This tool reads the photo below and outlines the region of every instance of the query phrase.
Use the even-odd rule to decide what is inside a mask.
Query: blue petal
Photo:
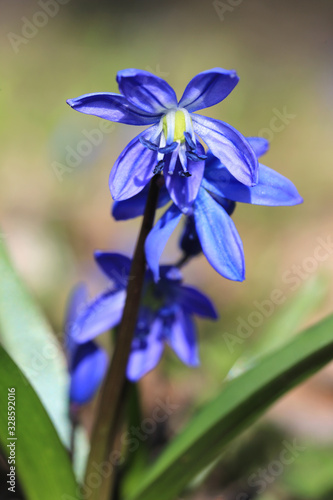
[[[69,332],[71,326],[75,321],[78,316],[82,310],[86,305],[88,301],[88,293],[85,284],[81,283],[76,286],[72,291],[69,298],[66,312],[65,317],[65,331]]]
[[[245,186],[234,178],[226,169],[222,164],[215,164],[215,168],[210,168],[206,170],[202,186],[212,193],[234,201],[259,205],[270,206],[290,206],[302,203],[303,200],[293,183],[288,179],[277,172],[261,164],[259,166],[259,176],[257,185],[250,187]]]
[[[142,191],[133,197],[123,201],[117,201],[113,203],[112,212],[113,217],[117,220],[126,220],[137,217],[143,215],[145,209],[149,188],[148,184]],[[170,201],[170,196],[167,189],[164,184],[160,190],[158,199],[157,208],[160,208]]]
[[[154,175],[153,170],[157,163],[157,153],[148,149],[141,144],[140,139],[141,135],[149,140],[157,130],[157,126],[153,126],[146,130],[132,140],[126,147],[116,161],[110,174],[109,185],[112,196],[114,200],[124,200],[133,197],[143,189]]]
[[[93,342],[89,342],[79,346],[76,352],[71,372],[70,393],[70,401],[82,405],[92,400],[100,385],[103,380],[107,370],[108,361],[108,357],[105,351]]]
[[[230,200],[226,198],[222,197],[210,192],[210,193],[213,198],[226,212],[230,217],[233,213],[236,207],[236,202]]]
[[[112,280],[117,288],[126,288],[131,267],[131,260],[127,257],[122,254],[106,252],[97,251],[93,254],[97,263],[106,276]]]
[[[179,222],[183,214],[176,205],[172,205],[163,215],[158,221],[150,232],[145,243],[145,249],[147,264],[153,273],[155,281],[158,281],[159,277],[159,261],[167,241]]]
[[[96,116],[110,121],[123,123],[131,125],[149,125],[158,122],[160,119],[160,115],[153,115],[137,107],[127,100],[125,96],[113,93],[90,93],[72,99],[68,99],[67,102],[72,108],[82,113]]]
[[[176,312],[174,320],[171,327],[171,331],[168,338],[168,343],[183,363],[184,363],[190,366],[197,366],[200,364],[198,352],[198,348],[195,325],[190,315],[186,313],[179,307]]]
[[[242,243],[235,226],[232,220],[226,212],[204,189],[200,189],[195,205],[194,213],[196,228],[202,247],[203,252],[209,262],[216,271],[226,278],[238,281],[243,281],[245,277],[245,270],[243,248]]]
[[[174,202],[184,213],[188,213],[190,208],[195,200],[202,180],[205,166],[205,161],[193,161],[189,159],[187,161],[187,168],[191,176],[187,178],[179,174],[184,172],[178,157],[175,169],[172,175],[168,174],[171,155],[165,160],[164,175],[167,189],[168,189],[170,196]],[[204,149],[199,142],[197,144],[197,150],[199,154],[204,154]]]
[[[165,113],[166,110],[177,106],[177,98],[174,91],[167,82],[151,73],[146,71],[135,69],[128,69],[117,72],[117,80],[120,92],[132,103],[139,108],[143,109],[146,113],[159,114]]]
[[[72,335],[76,342],[81,344],[90,341],[98,335],[114,327],[120,323],[126,298],[126,290],[116,291],[112,290],[104,293],[91,302],[78,318],[73,326],[71,335]]]
[[[159,362],[163,352],[164,346],[161,339],[162,327],[162,321],[158,318],[153,321],[149,334],[148,334],[142,347],[134,347],[131,352],[127,367],[127,378],[131,381],[135,382],[138,380],[154,368]],[[137,344],[134,341],[133,346]]]
[[[177,301],[186,312],[190,314],[195,314],[200,316],[214,319],[218,319],[218,314],[213,303],[211,301],[207,296],[195,288],[188,286],[179,286],[177,296]]]
[[[212,106],[220,102],[227,97],[237,84],[239,80],[236,71],[232,70],[230,71],[220,68],[215,68],[198,74],[189,82],[179,103],[179,107],[185,107],[189,112],[193,112],[205,108]]]
[[[198,115],[192,115],[194,130],[204,141],[212,152],[241,183],[251,186],[257,182],[258,160],[253,150],[245,138],[235,129],[226,123],[216,120]]]
[[[270,145],[268,140],[260,137],[246,137],[246,139],[254,151],[257,157],[259,157],[265,154],[268,150]]]

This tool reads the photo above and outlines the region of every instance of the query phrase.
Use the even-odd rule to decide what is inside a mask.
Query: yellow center
[[[177,112],[176,110],[174,121],[175,119],[175,126],[173,142],[180,141],[181,143],[185,141],[184,134],[186,130],[185,116],[183,112],[179,110]],[[163,131],[166,138],[168,134],[166,116],[164,116],[163,121]]]

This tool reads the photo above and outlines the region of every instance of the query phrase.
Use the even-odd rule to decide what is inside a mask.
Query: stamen
[[[169,175],[173,175],[176,163],[178,156],[178,149],[176,149],[172,154],[170,160],[168,173]]]
[[[189,146],[190,150],[194,150],[196,149],[196,145],[194,141],[193,141],[190,133],[186,131],[185,130],[184,135],[185,139],[188,146]]]
[[[166,141],[164,133],[163,132],[160,136],[159,151],[158,149],[157,156],[157,160],[158,162],[164,159],[164,154],[162,153],[160,153],[160,149],[163,149],[166,145]]]
[[[166,154],[167,154],[174,151],[177,148],[178,144],[177,142],[174,142],[162,148],[159,148],[159,153]]]
[[[165,164],[164,160],[160,160],[154,168],[153,171],[154,175],[161,173],[163,169]]]
[[[179,175],[186,177],[192,176],[187,169],[188,160],[197,161],[201,161],[205,159],[206,155],[200,155],[196,152],[197,148],[195,135],[192,120],[187,110],[183,108],[177,108],[168,110],[159,123],[163,131],[160,135],[159,140],[159,146],[157,150],[154,143],[154,150],[157,151],[157,157],[158,163],[154,169],[154,173],[160,172],[164,166],[164,155],[172,153],[169,161],[168,174],[173,175],[177,162],[178,158],[182,168],[177,167]],[[151,146],[152,141],[148,141],[148,147]]]
[[[187,177],[191,176],[187,169],[187,161],[186,150],[186,146],[187,145],[183,144],[179,147],[179,157],[181,165],[183,170],[178,172],[178,173],[180,176]]]
[[[150,150],[155,151],[159,150],[158,145],[157,145],[141,136],[140,138],[139,136],[139,140],[142,145]]]
[[[185,153],[188,159],[189,159],[196,162],[205,160],[208,157],[205,155],[201,155],[193,151],[186,151],[186,153]]]
[[[167,113],[166,118],[166,123],[167,133],[166,140],[167,144],[171,144],[174,140],[175,130],[175,117],[176,113],[173,109]]]
[[[187,171],[187,163],[186,150],[186,146],[185,144],[181,144],[179,148],[179,156],[180,162],[184,171]]]
[[[185,119],[185,125],[186,133],[187,131],[190,135],[194,144],[195,144],[195,135],[193,127],[193,125],[191,117],[189,113],[186,109],[182,108],[182,111],[184,115]]]

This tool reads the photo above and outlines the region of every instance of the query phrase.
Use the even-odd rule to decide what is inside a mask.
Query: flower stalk
[[[97,486],[92,486],[91,477],[96,475],[96,466],[108,461],[114,442],[118,424],[118,417],[122,402],[123,390],[126,378],[126,369],[130,353],[133,336],[136,325],[146,268],[146,262],[144,248],[145,241],[153,226],[159,191],[158,174],[151,179],[143,220],[134,255],[127,290],[127,296],[121,323],[118,332],[112,360],[104,383],[101,392],[99,408],[94,425],[91,442],[91,448],[86,470],[85,483],[86,488],[92,491],[89,500],[110,500],[110,494],[112,487],[114,472],[114,467],[109,477],[101,476]]]

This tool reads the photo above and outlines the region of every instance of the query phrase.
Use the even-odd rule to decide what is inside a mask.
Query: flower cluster
[[[165,212],[152,229],[145,243],[147,267],[142,298],[127,371],[129,380],[137,380],[157,365],[165,344],[169,344],[183,362],[191,366],[198,365],[198,349],[193,318],[195,314],[213,319],[217,317],[216,311],[208,298],[196,289],[183,285],[178,266],[160,266],[159,262],[168,239],[181,220],[186,220],[179,244],[184,254],[183,263],[202,252],[215,270],[225,278],[241,281],[246,277],[242,242],[231,217],[237,202],[269,206],[289,206],[301,203],[302,199],[291,181],[257,161],[268,149],[268,141],[258,137],[245,137],[229,124],[197,114],[199,110],[215,105],[227,97],[239,81],[236,71],[215,68],[196,75],[188,84],[180,100],[166,81],[146,71],[131,69],[120,71],[117,76],[120,94],[103,92],[84,95],[66,102],[75,110],[116,122],[140,126],[150,126],[129,143],[117,159],[111,171],[109,184],[114,203],[112,211],[115,220],[126,220],[144,214],[150,181],[156,175],[160,177],[158,208],[168,205]],[[130,260],[123,255],[99,252],[95,256],[98,264],[111,280],[112,288],[87,304],[75,318],[70,335],[79,354],[83,348],[92,353],[95,336],[120,323],[126,297],[126,284],[130,276]],[[84,357],[77,354],[80,363],[71,362],[72,380]],[[101,362],[94,380],[99,380],[103,371]],[[99,351],[94,351],[96,356],[103,354]]]

